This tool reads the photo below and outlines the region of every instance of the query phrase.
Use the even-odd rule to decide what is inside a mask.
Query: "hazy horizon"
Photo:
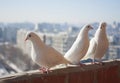
[[[34,23],[38,22],[42,22],[59,23],[68,23],[75,24],[84,23],[88,23],[104,21],[110,23],[114,21],[120,22],[120,10],[119,12],[120,4],[119,6],[120,1],[116,0],[96,0],[60,0],[61,1],[55,0],[4,0],[0,1],[0,22],[34,22]]]

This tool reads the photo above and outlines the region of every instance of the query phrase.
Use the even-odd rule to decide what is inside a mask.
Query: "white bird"
[[[25,40],[30,40],[32,43],[32,49],[31,53],[32,51],[31,56],[32,60],[36,63],[43,68],[43,73],[45,69],[46,72],[47,71],[52,67],[57,65],[60,64],[69,64],[70,62],[65,59],[64,56],[53,48],[44,44],[40,38],[37,34],[33,32],[29,32],[26,37]]]
[[[80,64],[80,60],[83,58],[87,51],[89,46],[89,42],[88,31],[91,29],[93,29],[91,25],[86,25],[83,27],[82,28],[79,33],[75,41],[71,47],[66,53],[64,57],[73,64]]]
[[[89,58],[93,59],[93,62],[94,64],[95,62],[94,61],[97,60],[98,60],[99,63],[103,63],[101,61],[101,59],[104,55],[108,48],[109,44],[106,33],[106,28],[107,24],[105,22],[101,22],[103,23],[100,23],[99,27],[96,32],[93,38],[91,39],[89,48],[85,56],[85,58]]]

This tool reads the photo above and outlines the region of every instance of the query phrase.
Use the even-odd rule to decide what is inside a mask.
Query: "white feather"
[[[32,60],[38,64],[39,65],[46,68],[50,68],[59,64],[66,64],[71,63],[65,59],[62,54],[57,51],[53,48],[44,44],[41,40],[40,37],[35,33],[31,32],[27,35],[31,34],[31,38],[27,38],[30,40],[31,40],[32,44],[32,48],[31,55]]]
[[[101,59],[104,55],[108,48],[109,44],[106,33],[106,25],[107,27],[106,23],[102,22],[104,23],[101,23],[95,34],[95,37],[91,39],[89,48],[84,58],[84,59],[89,58],[100,60],[101,60]]]
[[[86,53],[88,49],[89,45],[88,31],[93,28],[89,25],[85,25],[81,30],[79,33],[77,38],[70,49],[67,51],[64,57],[68,60],[73,64],[78,64],[81,59],[83,58]]]

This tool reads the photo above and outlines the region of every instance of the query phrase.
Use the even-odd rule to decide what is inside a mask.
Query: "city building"
[[[76,38],[77,35],[73,34],[72,36],[70,31],[70,33],[68,32],[60,32],[56,34],[57,33],[42,33],[36,30],[36,32],[40,37],[42,41],[46,43],[46,45],[48,45],[54,48],[61,53],[64,54],[69,50],[73,43]],[[24,41],[26,33],[30,31],[23,29],[20,30],[18,30],[17,35],[17,44],[25,53],[29,53],[30,55],[31,44],[30,46],[30,41],[26,41],[28,42],[26,44],[25,41]]]

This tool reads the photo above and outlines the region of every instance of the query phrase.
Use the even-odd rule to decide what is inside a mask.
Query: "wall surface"
[[[79,67],[81,66],[76,66],[72,67],[70,66],[66,68],[63,67],[63,68],[56,69],[51,72],[47,74],[40,74],[40,72],[36,70],[37,71],[32,71],[21,73],[19,73],[12,75],[7,76],[0,78],[0,83],[120,83],[120,61],[118,60],[116,61],[110,61],[104,62],[104,65],[100,65],[94,64],[95,65],[87,64],[85,66]]]

